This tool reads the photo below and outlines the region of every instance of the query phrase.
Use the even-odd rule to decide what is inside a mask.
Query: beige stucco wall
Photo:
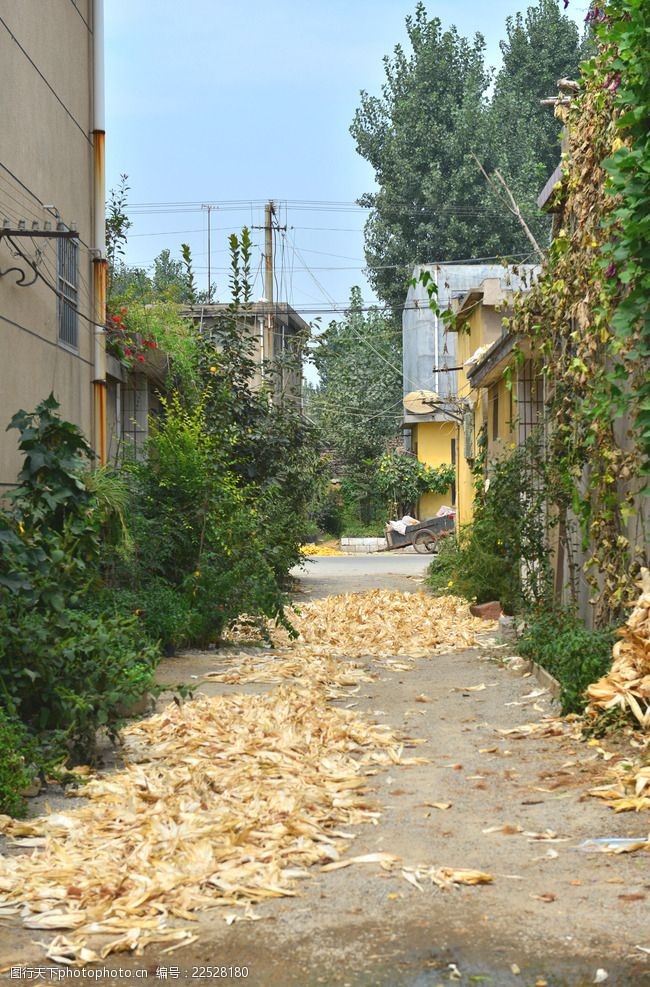
[[[91,1],[81,0],[1,0],[0,11],[0,81],[2,100],[0,143],[0,223],[7,217],[13,227],[25,218],[28,229],[35,220],[41,228],[47,219],[56,227],[56,218],[42,206],[55,205],[65,225],[76,224],[80,235],[79,255],[78,352],[73,352],[58,343],[57,295],[40,280],[30,287],[18,287],[13,273],[0,278],[0,484],[12,484],[21,461],[16,448],[17,433],[3,430],[17,409],[31,410],[52,391],[61,404],[61,415],[81,426],[90,441],[92,436],[93,328],[88,319],[92,317],[92,189],[93,185]],[[20,244],[33,260],[40,249],[39,271],[56,287],[57,241],[21,239]],[[14,263],[7,243],[0,244],[0,271]]]

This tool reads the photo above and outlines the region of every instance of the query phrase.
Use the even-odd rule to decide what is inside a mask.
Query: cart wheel
[[[431,530],[423,530],[416,533],[414,537],[413,544],[416,551],[421,554],[425,554],[434,552],[436,547],[436,537]]]

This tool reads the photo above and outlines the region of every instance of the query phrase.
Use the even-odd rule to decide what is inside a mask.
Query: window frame
[[[62,237],[58,240],[57,249],[57,342],[62,346],[75,352],[79,351],[79,246],[77,240],[72,237]]]

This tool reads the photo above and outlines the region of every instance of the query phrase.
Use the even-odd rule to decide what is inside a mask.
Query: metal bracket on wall
[[[18,257],[33,273],[31,280],[26,280],[28,271],[21,266],[11,266],[4,270],[0,269],[0,278],[12,272],[17,275],[15,285],[21,287],[27,287],[33,285],[39,277],[38,266],[40,259],[35,261],[28,257],[14,242],[15,238],[79,239],[79,233],[75,230],[60,229],[54,230],[47,228],[42,229],[38,228],[27,229],[25,224],[22,220],[17,229],[12,229],[6,224],[0,227],[0,246],[4,237],[13,249],[13,256]]]

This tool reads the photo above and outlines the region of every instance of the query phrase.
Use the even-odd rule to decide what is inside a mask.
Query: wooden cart
[[[407,526],[404,536],[386,524],[385,533],[388,551],[400,549],[412,545],[416,551],[422,554],[435,552],[438,540],[448,536],[455,528],[455,515],[451,514],[446,516],[432,518]]]

